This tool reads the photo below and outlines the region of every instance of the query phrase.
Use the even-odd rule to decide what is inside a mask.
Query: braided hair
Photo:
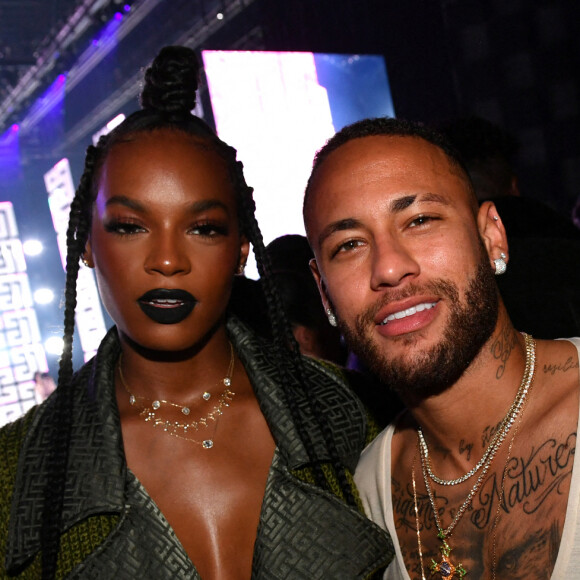
[[[222,141],[206,123],[190,112],[194,108],[199,75],[199,65],[194,52],[187,47],[171,46],[162,49],[145,73],[145,85],[141,95],[141,110],[132,114],[107,135],[101,137],[97,145],[88,147],[83,174],[71,205],[67,238],[67,247],[63,353],[59,364],[58,387],[55,394],[56,429],[50,435],[51,444],[48,457],[50,477],[46,487],[41,536],[43,578],[50,579],[56,575],[60,537],[60,528],[64,497],[64,483],[67,467],[71,421],[73,364],[72,354],[79,262],[85,250],[91,226],[92,208],[96,198],[99,173],[110,151],[115,145],[136,138],[138,134],[168,129],[178,131],[197,137],[225,160],[238,199],[237,208],[240,230],[252,244],[266,299],[281,384],[286,385],[287,402],[308,455],[318,484],[329,489],[333,486],[315,457],[313,438],[304,427],[298,408],[297,399],[306,400],[327,449],[333,471],[340,484],[342,494],[348,505],[357,505],[346,470],[339,457],[329,425],[319,411],[319,404],[306,385],[304,363],[285,315],[280,297],[270,272],[270,263],[256,218],[253,191],[245,182],[242,163],[236,160],[236,150]]]

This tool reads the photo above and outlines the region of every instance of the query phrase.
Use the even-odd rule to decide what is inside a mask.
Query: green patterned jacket
[[[110,330],[95,357],[77,373],[69,465],[66,483],[58,577],[92,579],[199,579],[199,575],[166,520],[126,464],[114,391],[114,368],[120,351],[116,330]],[[271,348],[233,319],[228,322],[229,334],[250,378],[277,447],[269,473],[254,550],[252,579],[278,580],[352,579],[378,577],[394,554],[390,538],[361,512],[346,506],[330,471],[325,469],[336,493],[330,493],[315,486],[305,450],[297,434],[276,375]],[[46,471],[46,426],[51,423],[52,398],[20,419],[0,429],[0,578],[40,579],[40,526]],[[307,358],[306,366],[310,388],[317,394],[324,412],[330,421],[340,455],[352,474],[367,439],[367,424],[364,410],[334,369]],[[313,420],[304,401],[297,401],[307,428]],[[321,443],[313,436],[321,465],[329,464]]]

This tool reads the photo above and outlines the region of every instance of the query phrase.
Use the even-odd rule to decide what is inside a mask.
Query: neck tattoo
[[[532,385],[535,374],[536,350],[536,343],[531,336],[524,334],[526,354],[525,368],[522,380],[514,401],[501,423],[497,434],[491,441],[482,458],[475,467],[459,478],[451,480],[443,480],[436,477],[431,470],[427,444],[424,438],[420,426],[417,430],[423,478],[432,509],[438,532],[437,536],[441,542],[440,550],[441,554],[440,562],[432,560],[430,565],[431,575],[438,574],[440,578],[448,579],[456,577],[462,578],[468,573],[461,563],[454,564],[450,556],[452,549],[447,541],[456,526],[471,503],[473,498],[481,486],[496,454],[513,424],[521,413]],[[431,485],[430,480],[442,485],[456,485],[468,479],[479,471],[478,478],[447,528],[443,527]],[[422,549],[419,526],[417,521],[417,533],[421,570],[423,571]],[[417,499],[415,485],[415,474],[413,466],[412,473],[412,479],[415,508],[417,515]],[[513,444],[514,434],[509,449],[510,453]],[[494,525],[494,534],[497,522]]]
[[[119,358],[118,367],[119,377],[122,385],[129,396],[129,403],[138,409],[140,416],[154,427],[160,427],[169,435],[200,445],[205,449],[212,449],[219,419],[223,413],[225,408],[229,407],[235,394],[229,387],[231,386],[235,362],[233,346],[230,341],[230,360],[226,376],[221,381],[226,388],[217,396],[217,403],[213,406],[212,410],[205,415],[189,422],[172,421],[158,417],[157,412],[163,410],[163,406],[178,408],[184,416],[189,416],[191,412],[190,406],[176,403],[162,399],[152,399],[134,394],[129,387],[125,379],[122,368],[122,354]],[[197,431],[213,427],[211,434],[200,441],[194,438]],[[209,391],[204,391],[200,398],[206,402],[215,396]]]

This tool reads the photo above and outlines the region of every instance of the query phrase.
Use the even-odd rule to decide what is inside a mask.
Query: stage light
[[[34,239],[31,239],[23,242],[23,250],[25,255],[33,257],[38,255],[42,253],[44,248],[42,242]]]
[[[35,291],[33,295],[34,301],[38,304],[43,305],[50,304],[54,299],[54,293],[51,289],[47,288],[42,288]]]
[[[118,21],[122,20],[123,18],[123,14],[119,12],[116,12],[114,15],[114,19]]]
[[[12,133],[13,132],[18,132],[20,128],[19,124],[16,123],[11,126]]]
[[[217,19],[219,20],[223,20],[224,16],[225,15],[221,12],[218,12],[216,16]]]
[[[45,350],[47,354],[58,355],[62,354],[64,344],[62,338],[54,336],[55,337],[51,337],[45,341],[44,346]]]
[[[131,10],[131,6],[127,4],[125,4],[123,8],[125,12],[129,12]]]

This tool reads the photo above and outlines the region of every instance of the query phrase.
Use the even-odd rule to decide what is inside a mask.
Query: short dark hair
[[[308,202],[310,198],[311,188],[316,173],[330,154],[352,140],[376,136],[407,137],[422,139],[435,146],[443,152],[453,168],[458,170],[459,174],[463,177],[474,200],[475,196],[469,173],[460,156],[455,149],[444,136],[433,128],[419,122],[387,117],[371,118],[358,121],[343,128],[327,141],[325,145],[316,153],[311,174],[306,187],[303,204],[303,212],[305,223]]]

